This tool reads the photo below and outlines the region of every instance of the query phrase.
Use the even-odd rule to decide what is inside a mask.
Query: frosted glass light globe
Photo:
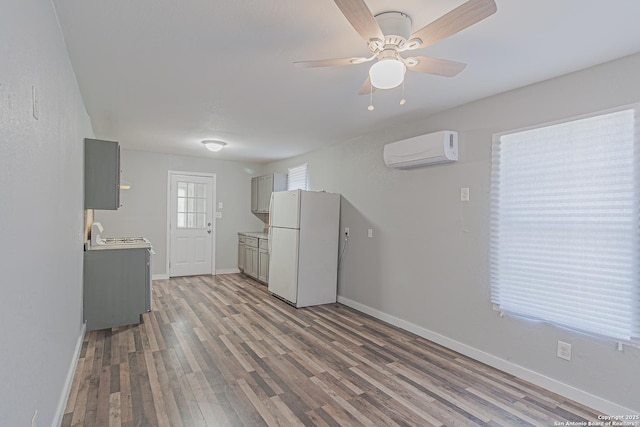
[[[404,63],[396,59],[384,59],[386,60],[381,60],[371,66],[369,73],[371,84],[378,89],[390,89],[396,87],[402,83],[406,69]]]

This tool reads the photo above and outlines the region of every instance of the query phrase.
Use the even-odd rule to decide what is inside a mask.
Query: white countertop
[[[150,241],[145,238],[140,238],[143,240],[139,240],[128,242],[108,242],[108,241],[104,244],[99,244],[91,245],[90,242],[85,243],[85,250],[89,251],[98,250],[105,250],[128,249],[151,249],[152,247]]]
[[[245,236],[257,238],[262,239],[267,239],[268,241],[268,234],[263,232],[238,232],[239,235],[243,235]]]

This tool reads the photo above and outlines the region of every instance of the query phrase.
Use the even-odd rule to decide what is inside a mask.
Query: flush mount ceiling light
[[[216,152],[220,151],[223,147],[227,145],[226,143],[221,141],[215,140],[203,140],[202,142],[208,150],[213,151],[211,152]]]

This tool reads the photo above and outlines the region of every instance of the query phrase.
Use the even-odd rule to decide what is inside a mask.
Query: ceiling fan
[[[359,94],[371,93],[376,89],[389,89],[399,86],[403,81],[407,69],[424,73],[450,77],[455,76],[465,68],[466,64],[454,61],[423,56],[402,57],[401,52],[427,47],[455,34],[460,31],[479,22],[496,12],[497,8],[494,0],[470,0],[466,2],[415,32],[411,33],[411,18],[403,12],[384,12],[374,16],[363,0],[334,0],[337,6],[361,37],[365,40],[371,53],[370,57],[357,57],[294,62],[297,67],[322,67],[352,65],[364,63],[377,59],[376,63],[371,66],[368,78],[360,89]]]

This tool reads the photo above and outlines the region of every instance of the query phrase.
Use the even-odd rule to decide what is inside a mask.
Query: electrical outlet
[[[350,233],[349,227],[345,227],[345,237],[349,237]]]
[[[557,343],[557,357],[565,360],[570,361],[571,359],[571,344],[565,342],[559,341]]]
[[[373,236],[373,231],[370,227],[368,230],[368,238],[372,238]]]

